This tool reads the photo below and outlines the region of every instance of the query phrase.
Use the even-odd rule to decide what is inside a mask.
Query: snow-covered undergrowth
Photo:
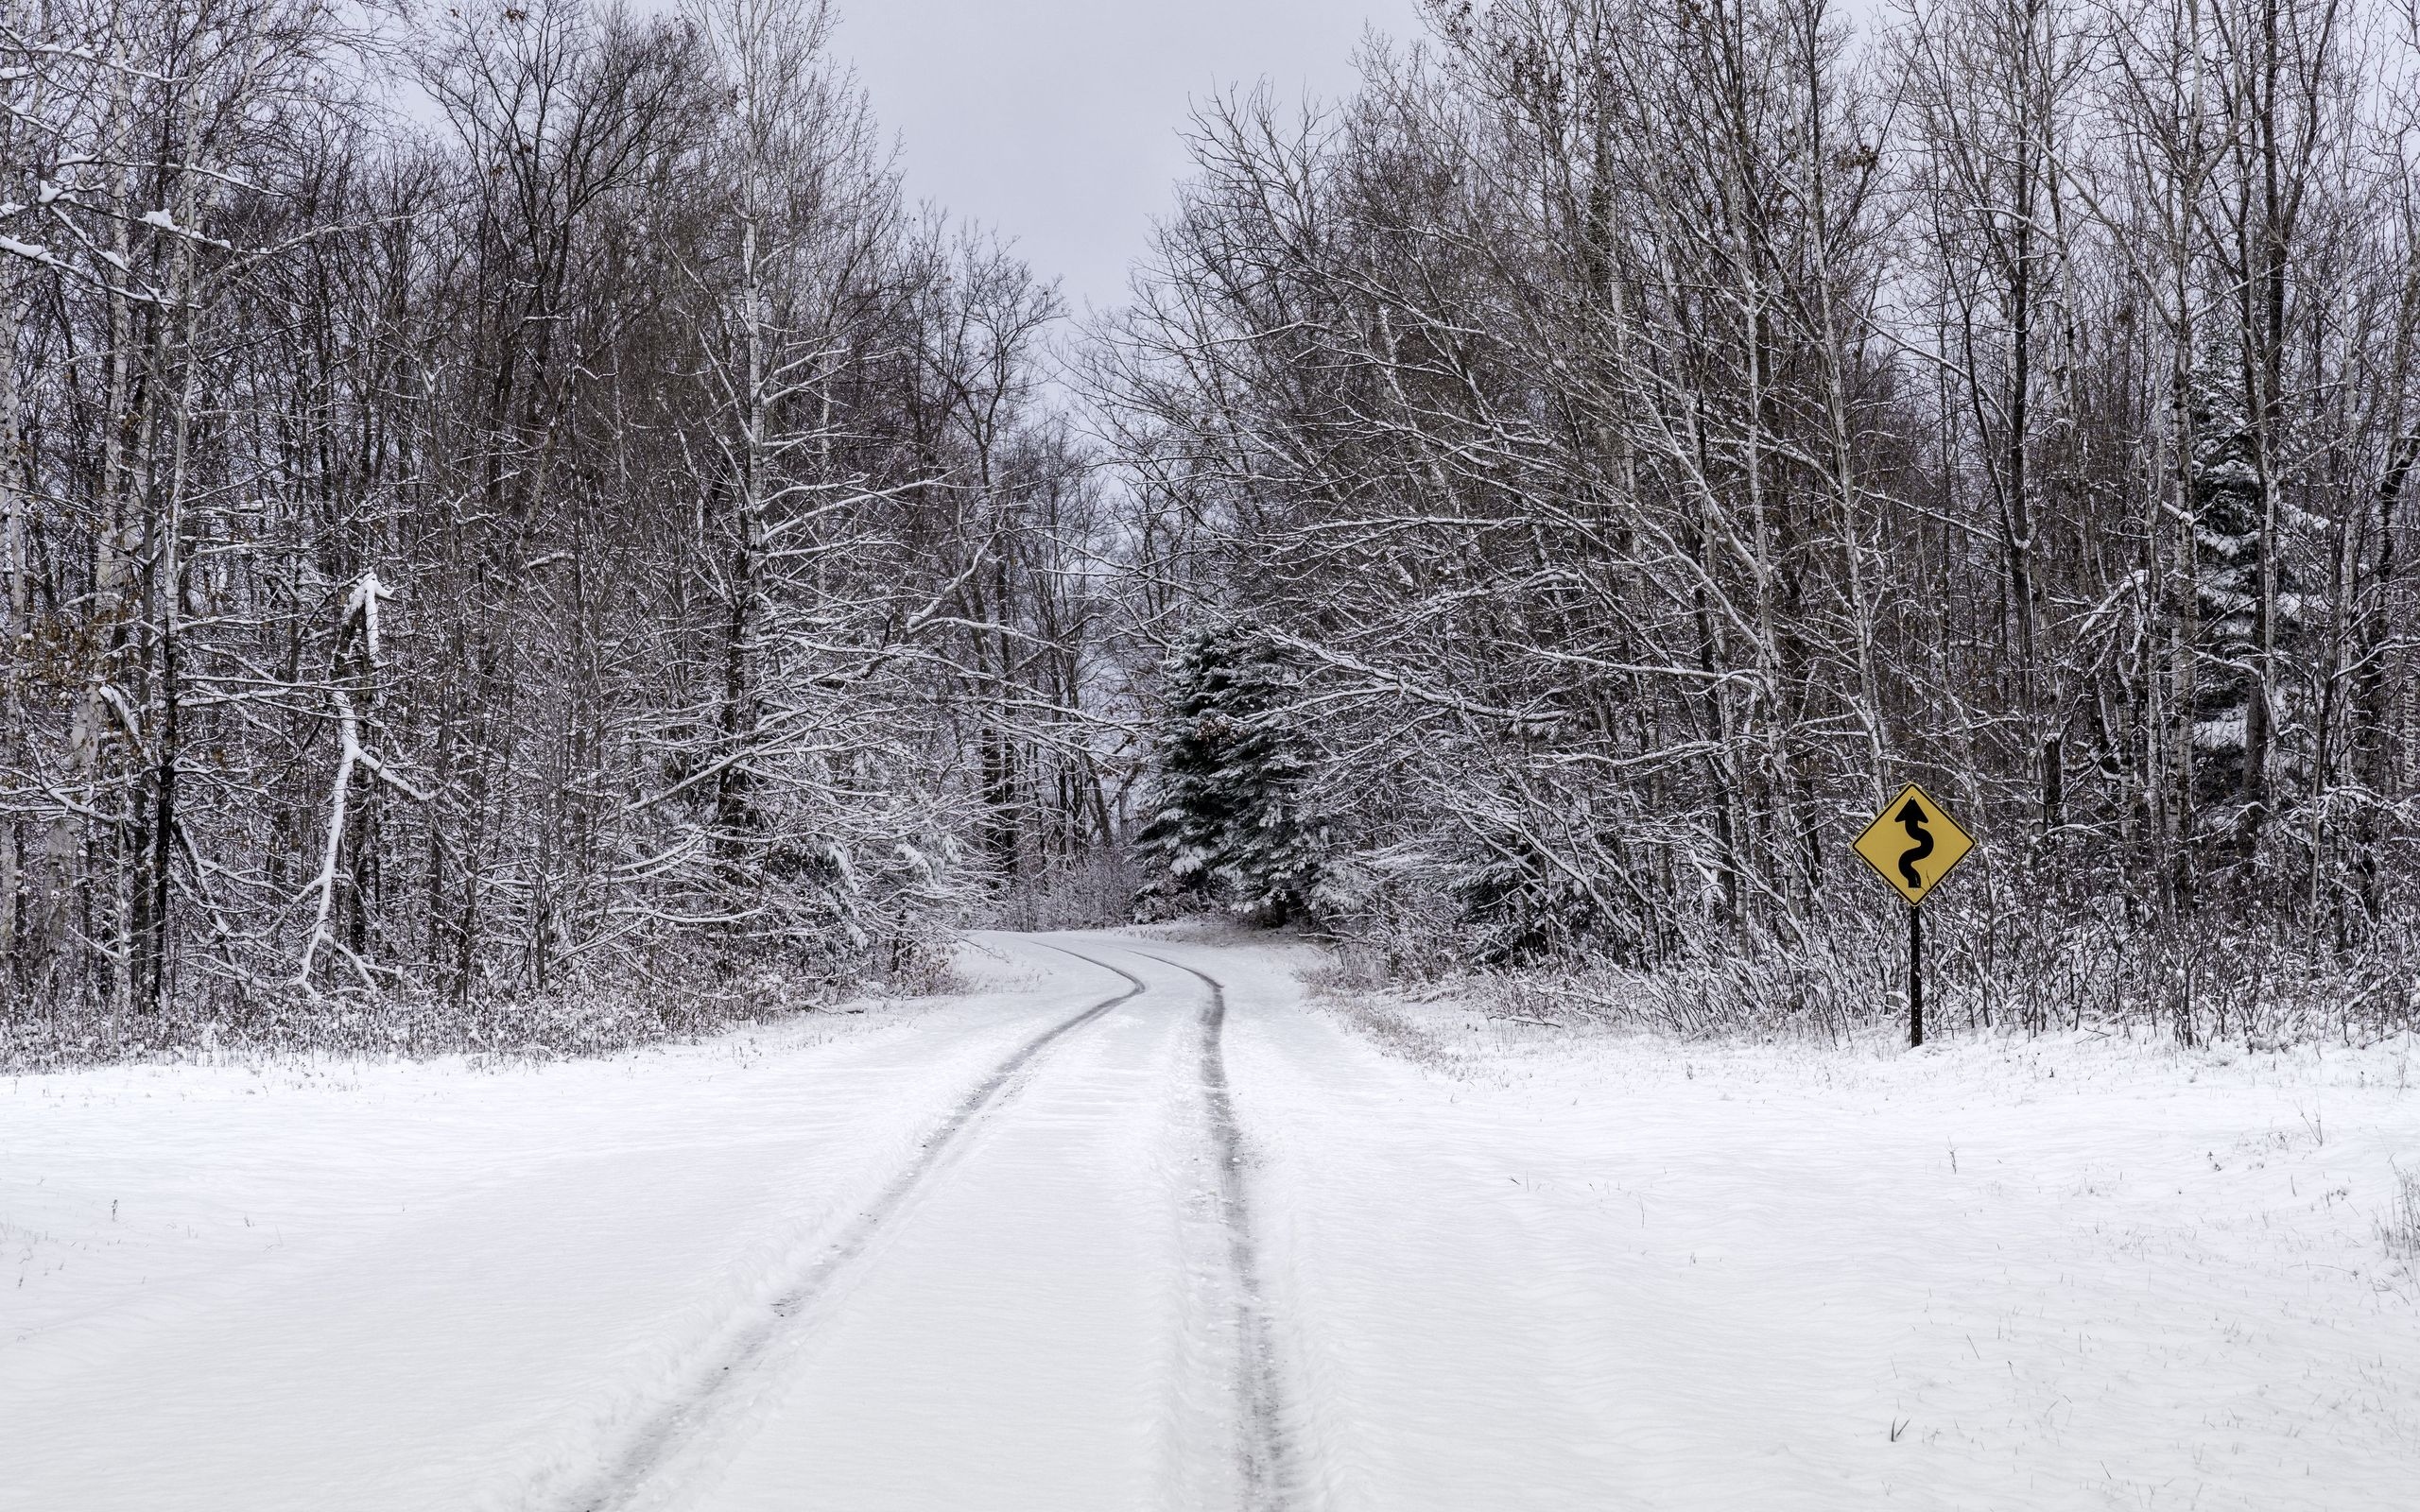
[[[1115,926],[1130,918],[1142,879],[1139,868],[1121,851],[1105,848],[1070,856],[1046,858],[1038,868],[1007,883],[994,901],[991,915],[996,928],[1019,931],[1078,929]]]
[[[1570,1383],[1570,1453],[1611,1452],[1633,1462],[1601,1477],[1648,1506],[1775,1506],[2382,1508],[2407,1505],[2420,1479],[2420,1247],[2414,1247],[2415,1168],[2420,1168],[2420,1042],[2408,1034],[2356,1048],[2322,1042],[2248,1053],[2239,1042],[2186,1048],[2161,1030],[1972,1035],[1910,1053],[1880,1026],[1818,1036],[1684,1038],[1576,1017],[1554,1022],[1442,987],[1426,997],[1351,988],[1330,985],[1310,1000],[1348,1040],[1398,1067],[1389,1134],[1273,1149],[1270,1180],[1301,1207],[1367,1204],[1366,1182],[1420,1180],[1419,1228],[1558,1321],[1539,1358]],[[1498,1306],[1426,1279],[1412,1306],[1443,1351],[1478,1349]],[[1352,1374],[1371,1351],[1332,1332],[1310,1351]],[[1408,1442],[1401,1451],[1434,1476],[1460,1473],[1446,1456]],[[1461,1390],[1484,1402],[1498,1365],[1466,1366]],[[1337,1280],[1315,1254],[1305,1291],[1333,1297]]]
[[[1940,907],[1927,910],[1927,1019],[1936,1032],[2099,1030],[2194,1045],[2231,1039],[2253,1048],[2318,1040],[2358,1045],[2420,1030],[2420,919],[2401,909],[2346,939],[2281,918],[2251,922],[2219,914],[2160,924],[2128,923],[2103,907],[2064,909],[2038,900],[2025,908]],[[1448,929],[1411,938],[1381,932],[1348,942],[1313,972],[1314,984],[1364,991],[1410,978],[1491,1002],[1506,1017],[1642,1026],[1684,1037],[1784,1034],[1843,1040],[1869,1026],[1905,1022],[1907,925],[1896,910],[1850,909],[1807,922],[1792,941],[1685,936],[1651,965],[1549,958],[1478,971]]]
[[[608,1055],[656,1043],[700,1039],[750,1022],[833,1007],[854,996],[913,998],[945,993],[959,985],[945,959],[891,981],[858,984],[853,988],[790,970],[758,969],[721,978],[639,983],[577,981],[535,996],[480,995],[462,1002],[415,988],[381,992],[303,992],[287,984],[263,984],[241,1007],[169,1003],[159,1013],[117,1012],[104,1005],[64,1015],[45,1010],[0,1018],[0,1074],[22,1074],[127,1061],[201,1062],[282,1056],[426,1058],[454,1056],[550,1059]]]

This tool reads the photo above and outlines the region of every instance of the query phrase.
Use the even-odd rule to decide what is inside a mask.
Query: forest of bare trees
[[[566,0],[414,12],[409,26],[350,33],[320,0],[9,0],[0,39],[0,350],[7,654],[0,665],[0,990],[21,1033],[137,1040],[277,1020],[407,1026],[449,1005],[542,1000],[602,982],[663,1006],[766,968],[806,985],[919,971],[999,879],[1106,840],[1111,821],[1084,705],[1101,495],[1064,422],[1035,400],[1055,290],[986,238],[907,205],[870,107],[827,47],[832,16],[804,0],[708,0],[655,20]]]
[[[2031,1022],[2144,1012],[2190,1034],[2409,1019],[2420,746],[2407,480],[2420,451],[2420,16],[2392,0],[1426,0],[1424,39],[1370,45],[1358,92],[1322,107],[1244,89],[1203,107],[1194,163],[1121,311],[1071,333],[1054,284],[986,235],[908,201],[873,109],[835,57],[826,0],[699,0],[648,18],[582,0],[355,13],[313,0],[0,0],[0,1023],[35,1055],[274,1031],[375,1040],[463,1015],[605,994],[655,1023],[691,1003],[924,974],[965,923],[1056,919],[1031,900],[1145,851],[1148,910],[1218,903],[1332,930],[1399,971],[1466,962],[1661,983],[1658,1013],[1686,1028],[1741,1004],[1833,1024],[1889,1010],[1897,923],[1847,842],[1897,782],[1922,780],[1986,842],[1941,903],[1945,1016]]]
[[[1204,115],[1193,181],[1095,365],[1143,516],[1150,570],[1241,627],[1295,684],[1311,775],[1282,795],[1286,827],[1335,833],[1322,912],[1398,963],[1574,958],[1619,971],[1693,966],[1701,985],[1659,1011],[1685,1024],[1759,993],[1778,1011],[1855,1018],[1897,988],[1902,925],[1847,844],[1897,783],[1919,779],[1986,837],[1985,859],[1939,902],[1960,1018],[2156,1014],[2187,1034],[2296,1023],[2316,990],[2337,1022],[2409,1016],[2414,708],[2408,475],[2420,442],[2420,190],[2412,10],[2371,0],[1910,0],[1859,16],[1822,0],[1427,0],[1428,41],[1372,57],[1360,94],[1327,114],[1245,92]]]

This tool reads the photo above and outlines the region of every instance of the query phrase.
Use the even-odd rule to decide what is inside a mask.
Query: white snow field
[[[2409,1508],[2420,1504],[2420,1279],[2388,1243],[2397,1170],[2420,1168],[2411,1044],[2247,1056],[2071,1036],[1930,1046],[1700,1045],[1487,1019],[1452,1003],[1340,1006],[1305,996],[1305,949],[1163,930],[975,941],[966,997],[798,1019],[702,1043],[578,1063],[270,1063],[114,1069],[0,1081],[0,1507],[40,1509],[993,1509],[1996,1508]]]

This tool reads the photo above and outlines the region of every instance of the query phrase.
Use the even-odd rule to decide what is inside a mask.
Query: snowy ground
[[[2078,1038],[1898,1049],[1685,1045],[1481,1019],[1456,1005],[1306,1003],[1296,951],[1138,934],[981,940],[970,997],[803,1020],[697,1045],[561,1065],[276,1063],[112,1070],[0,1081],[0,1508],[938,1508],[944,1509],[1722,1507],[2408,1507],[2420,1482],[2420,1279],[2381,1242],[2395,1169],[2420,1166],[2412,1045],[2245,1057]]]

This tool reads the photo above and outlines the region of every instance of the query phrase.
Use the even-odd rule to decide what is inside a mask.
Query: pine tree
[[[1136,840],[1152,878],[1143,895],[1146,907],[1195,901],[1225,908],[1265,924],[1277,925],[1306,913],[1321,873],[1326,833],[1305,813],[1311,765],[1298,730],[1286,722],[1300,685],[1270,639],[1242,627],[1222,626],[1197,632],[1173,653],[1166,665],[1167,725],[1153,753],[1153,813]]]

